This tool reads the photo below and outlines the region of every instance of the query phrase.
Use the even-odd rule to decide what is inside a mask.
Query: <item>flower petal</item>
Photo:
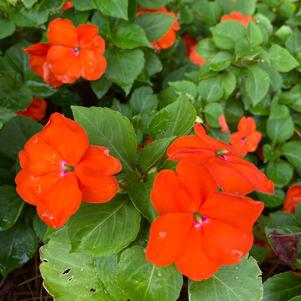
[[[256,125],[255,121],[253,117],[249,117],[243,116],[240,120],[238,126],[238,130],[242,135],[246,136],[256,131]]]
[[[175,262],[176,266],[184,275],[193,280],[196,281],[207,279],[213,275],[217,271],[221,265],[214,261],[209,258],[205,251],[206,246],[204,244],[201,228],[197,229],[193,228],[192,229],[187,237],[186,245],[183,247],[181,256]]]
[[[252,152],[256,151],[257,148],[259,143],[260,143],[262,136],[262,134],[260,132],[256,131],[252,133],[247,137],[246,146],[247,146],[248,152]]]
[[[96,25],[92,24],[80,24],[76,29],[79,43],[80,47],[90,47],[93,42],[95,37],[98,36],[98,28]]]
[[[47,57],[47,62],[49,70],[55,75],[56,79],[64,83],[72,83],[79,79],[81,74],[81,68],[80,57],[75,55],[72,48],[70,48],[63,46],[51,46],[48,52]]]
[[[70,20],[68,19],[57,18],[49,23],[47,37],[50,45],[57,45],[69,47],[74,47],[78,46],[78,40],[77,33],[76,29]]]
[[[76,177],[74,173],[68,173],[57,182],[55,186],[51,188],[48,192],[43,195],[43,199],[39,203],[37,208],[37,212],[40,218],[48,225],[54,228],[58,228],[64,225],[71,216],[79,209],[81,201],[82,195],[79,189]]]
[[[169,214],[165,214],[159,217],[152,223],[150,231],[150,238],[147,246],[146,253],[146,258],[151,262],[159,266],[165,266],[174,263],[181,254],[191,228],[193,225],[193,215],[190,213],[173,213]]]
[[[63,116],[64,115],[57,113],[53,113],[50,118],[49,121],[40,134],[42,138],[46,141],[48,145],[59,153],[63,158],[66,162],[75,167],[81,159],[86,151],[88,147],[89,143],[87,135],[85,131],[79,124],[72,120]]]

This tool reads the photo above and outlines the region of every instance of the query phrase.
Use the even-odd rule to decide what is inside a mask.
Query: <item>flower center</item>
[[[194,212],[194,227],[196,228],[200,228],[203,223],[207,222],[208,219],[206,218],[208,217],[202,216],[200,212]]]
[[[226,161],[227,159],[228,161],[228,156],[225,155],[229,153],[229,151],[225,149],[223,149],[221,150],[216,151],[216,155],[221,159]]]
[[[244,137],[240,139],[240,143],[243,144],[248,140],[246,139],[248,138]]]
[[[74,167],[67,163],[68,162],[62,161],[61,164],[61,176],[65,176],[67,173],[72,172],[74,171]]]
[[[80,52],[80,47],[78,46],[73,48],[72,47],[72,52],[75,56],[79,56]]]

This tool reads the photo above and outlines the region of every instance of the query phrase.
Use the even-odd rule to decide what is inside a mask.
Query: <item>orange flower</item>
[[[283,210],[290,213],[294,213],[297,205],[301,202],[301,185],[293,185],[288,189],[286,198],[284,204]]]
[[[34,135],[25,145],[24,150],[20,151],[19,158],[22,169],[16,176],[17,192],[27,203],[37,206],[37,212],[40,218],[51,227],[58,228],[64,225],[67,221],[79,208],[81,201],[93,203],[101,203],[109,201],[116,195],[119,185],[114,175],[121,171],[121,164],[119,160],[110,155],[107,148],[99,146],[93,146],[89,145],[88,137],[83,128],[73,121],[58,113],[51,114],[49,121],[42,131]]]
[[[230,132],[226,119],[224,114],[221,114],[218,119],[219,124],[222,132],[224,133],[228,133]]]
[[[49,48],[49,45],[46,43],[37,43],[35,44],[23,49],[24,51],[25,52],[29,54],[29,62],[31,67],[35,73],[39,76],[43,78],[44,82],[54,87],[58,87],[62,85],[63,85],[63,83],[57,79],[49,69],[46,59]]]
[[[214,178],[218,186],[222,188],[226,192],[246,194],[255,190],[272,194],[274,190],[274,185],[255,165],[240,158],[234,154],[230,145],[208,136],[201,125],[195,125],[196,136],[184,136],[177,139],[171,144],[167,150],[169,160],[188,160],[196,162],[204,166]]]
[[[50,70],[58,80],[64,83],[72,83],[82,77],[88,80],[97,80],[102,76],[106,68],[106,60],[104,56],[105,47],[105,43],[102,37],[98,33],[98,26],[91,24],[82,24],[75,28],[70,20],[58,18],[49,23],[47,38],[50,46],[47,55],[47,63]]]
[[[262,202],[258,202],[246,197],[228,193],[218,192],[218,187],[205,168],[192,162],[181,161],[177,166],[176,172],[171,170],[164,170],[158,173],[151,192],[151,200],[159,216],[151,225],[149,242],[146,251],[146,256],[149,261],[159,266],[165,266],[175,263],[176,267],[185,275],[194,281],[198,281],[209,278],[223,265],[234,264],[240,262],[242,258],[251,249],[253,242],[253,236],[252,231],[253,225],[262,212],[264,206]]]
[[[73,7],[74,5],[73,6],[73,1],[67,1],[63,4],[62,9],[64,11],[65,11]]]
[[[255,18],[252,16],[245,16],[243,15],[239,12],[233,12],[228,15],[226,15],[222,16],[220,21],[223,22],[230,20],[234,20],[239,22],[244,25],[242,26],[248,27],[250,21],[251,22],[255,22]]]
[[[21,111],[17,112],[18,115],[22,115],[33,119],[39,121],[41,121],[45,116],[47,107],[47,103],[44,99],[40,99],[36,97],[34,97],[33,100],[28,107]]]
[[[202,58],[196,49],[197,45],[197,41],[193,38],[187,34],[182,37],[183,42],[186,47],[186,52],[187,56],[191,62],[195,64],[200,66],[206,63],[206,60]]]
[[[144,8],[139,10],[136,15],[138,16],[142,14],[149,13],[164,13],[174,18],[174,22],[173,23],[165,34],[157,40],[155,41],[151,41],[152,46],[157,50],[167,49],[169,48],[175,43],[176,39],[176,35],[175,31],[181,30],[180,29],[180,25],[175,14],[174,13],[169,11],[164,7],[162,7],[162,8],[150,10],[151,9],[144,9]]]
[[[240,120],[238,126],[238,132],[232,133],[230,137],[230,141],[233,148],[234,153],[238,156],[242,158],[243,158],[249,153],[247,152],[252,152],[256,151],[257,148],[260,141],[261,141],[262,135],[259,131],[256,131],[256,124],[254,118],[250,117],[247,117],[243,116]]]

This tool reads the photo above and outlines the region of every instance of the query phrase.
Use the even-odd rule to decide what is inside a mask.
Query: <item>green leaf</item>
[[[208,61],[209,68],[213,71],[219,72],[227,68],[231,65],[233,58],[232,54],[228,52],[224,51],[220,51],[215,55]]]
[[[289,301],[301,301],[301,295],[300,295],[298,296],[297,296],[293,298],[288,300]]]
[[[91,87],[93,91],[96,95],[98,99],[102,98],[108,91],[111,87],[113,83],[104,76],[99,79],[100,80],[92,81],[90,82],[91,86]]]
[[[141,26],[144,30],[149,41],[152,42],[157,40],[166,34],[169,29],[173,23],[174,21],[174,17],[167,15],[169,14],[161,13],[143,13],[135,18],[135,22]]]
[[[56,93],[57,91],[56,89],[45,83],[42,80],[36,79],[32,80],[27,80],[25,84],[25,87],[29,88],[33,95],[37,97],[44,98],[49,97]]]
[[[224,266],[214,275],[210,279],[198,282],[189,281],[189,301],[198,301],[202,300],[211,301],[215,301],[219,300],[226,301],[261,301],[263,292],[261,280],[261,271],[257,265],[256,260],[251,257],[249,258],[245,257],[240,264]]]
[[[22,149],[29,138],[42,129],[41,125],[31,119],[21,116],[16,116],[7,122],[0,131],[0,152],[6,157],[10,159],[15,161],[18,157],[18,152]]]
[[[259,26],[252,22],[250,22],[247,28],[246,33],[246,37],[248,44],[249,48],[253,49],[263,43],[264,39],[262,32]]]
[[[0,186],[0,231],[8,230],[10,228],[15,224],[21,213],[23,208],[24,204],[23,200],[21,199],[20,198],[16,192],[15,187],[11,186]]]
[[[130,106],[135,114],[142,113],[147,111],[151,111],[156,110],[156,109],[158,105],[158,101],[157,96],[153,94],[153,90],[149,87],[141,87],[137,89],[132,93],[132,94],[129,102]]]
[[[155,139],[152,143],[145,146],[140,154],[138,162],[139,167],[140,167],[143,172],[147,172],[150,168],[157,164],[164,156],[167,148],[171,142],[175,137],[167,137],[169,138],[164,138],[156,140]]]
[[[285,104],[289,106],[294,110],[301,113],[301,85],[297,84],[297,85],[293,87],[293,88],[286,92],[283,92],[280,96],[279,102],[282,104]]]
[[[301,277],[297,276],[290,272],[286,272],[284,273],[278,274],[272,277],[268,278],[264,285],[264,296],[263,301],[286,301],[295,296],[301,294]]]
[[[95,0],[73,0],[74,8],[79,11],[84,11],[91,10],[96,8],[94,1]]]
[[[116,33],[112,36],[112,40],[115,45],[120,48],[125,49],[132,49],[140,47],[147,47],[152,48],[152,47],[147,38],[145,32],[142,27],[137,24],[120,24],[117,29]]]
[[[212,25],[217,24],[222,14],[222,10],[220,4],[215,1],[211,2],[207,1],[195,1],[192,7],[192,11],[198,16],[200,20],[208,24]]]
[[[237,83],[236,76],[231,72],[226,72],[222,74],[221,73],[220,80],[221,78],[221,83],[223,87],[224,91],[224,98],[227,99],[229,98],[234,91],[236,87]]]
[[[295,30],[292,35],[288,38],[285,44],[286,48],[290,51],[294,53],[297,53],[301,51],[301,32],[299,30]]]
[[[127,50],[121,50],[115,49],[107,52],[107,58],[108,66],[106,72],[106,76],[112,81],[124,89],[128,93],[130,89],[134,82],[142,71],[144,66],[145,61],[143,52],[139,49]]]
[[[262,69],[258,66],[254,65],[256,66],[251,67],[247,72],[247,77],[245,82],[245,86],[247,94],[250,98],[254,106],[261,102],[261,101],[267,94],[269,90],[270,84],[270,78],[268,74]]]
[[[36,4],[35,6],[29,9],[24,8],[26,7],[20,7],[19,11],[14,11],[10,16],[12,21],[14,22],[16,26],[21,27],[34,27],[36,28],[47,22],[48,18],[48,10],[40,10],[38,6]]]
[[[25,7],[27,8],[31,8],[38,0],[21,0]]]
[[[145,179],[143,181],[136,176],[134,176],[128,184],[127,187],[130,197],[131,200],[135,206],[139,211],[150,223],[155,219],[157,215],[151,203],[150,197],[150,193],[153,185],[154,178],[156,174],[154,173],[153,173]]]
[[[256,192],[257,195],[259,200],[265,203],[265,206],[271,208],[277,207],[283,204],[286,194],[284,191],[276,187],[273,195]]]
[[[72,106],[72,110],[76,121],[80,123],[84,128],[89,136],[89,140],[92,145],[98,145],[108,147],[112,155],[120,159],[123,167],[123,171],[132,171],[134,165],[137,146],[135,131],[130,121],[118,112],[105,108],[98,108],[94,107],[90,108],[86,108],[77,106]]]
[[[10,272],[26,263],[35,253],[37,248],[37,242],[36,237],[34,232],[31,228],[26,225],[18,224],[6,231],[0,231],[0,274],[5,278],[8,274]]]
[[[105,15],[123,19],[128,21],[128,0],[94,0],[94,3],[96,7],[101,13]]]
[[[149,9],[153,9],[160,8],[166,5],[167,4],[173,0],[137,0],[138,4],[142,7]]]
[[[292,56],[288,50],[276,44],[273,44],[269,51],[269,58],[273,67],[279,72],[281,72],[285,73],[290,71],[294,69],[298,66],[299,66],[299,62]]]
[[[275,184],[276,185],[281,187],[286,185],[292,180],[294,173],[294,169],[291,164],[287,162],[282,160],[277,160],[279,161],[271,161],[267,166],[266,172],[268,177],[272,180]]]
[[[217,0],[217,1],[222,7],[225,12],[226,13],[230,13],[234,11],[239,11],[243,13],[245,15],[253,15],[255,11],[256,7],[256,0],[242,1],[233,1]]]
[[[1,27],[0,35],[0,39],[3,39],[10,36],[15,32],[16,28],[15,24],[12,21],[0,18],[0,29]]]
[[[41,248],[41,263],[40,268],[41,274],[44,280],[44,284],[48,292],[53,296],[54,296],[56,301],[82,301],[86,300],[93,301],[112,301],[111,295],[110,297],[99,279],[97,274],[97,270],[95,266],[95,258],[75,252],[71,252],[71,247],[66,228],[62,228],[52,236],[50,241]]]
[[[219,118],[223,113],[223,106],[219,103],[210,103],[205,106],[204,111],[206,121],[208,122],[210,126],[214,128],[218,128],[220,127],[219,122]]]
[[[152,136],[156,139],[162,138],[166,137],[179,136],[186,134],[193,126],[196,118],[196,112],[193,106],[189,100],[185,97],[179,97],[177,101],[163,108],[163,109],[156,113],[150,124],[149,129]]]
[[[126,197],[122,196],[117,196],[115,199],[107,203],[93,205],[91,204],[83,204],[78,212],[70,220],[68,224],[68,231],[73,250],[80,251],[95,256],[108,256],[119,252],[135,239],[139,231],[140,225],[140,215]]]
[[[237,41],[240,41],[243,37],[245,33],[245,29],[243,25],[240,23],[236,21],[229,20],[218,24],[216,26],[211,29],[213,36],[214,43],[221,49],[229,50],[234,48]]]
[[[221,81],[221,77],[217,76],[216,77],[212,77],[207,79],[201,80],[198,86],[198,90],[201,96],[204,100],[206,102],[214,102],[218,101],[222,99],[224,95],[224,90]]]
[[[119,281],[119,285],[128,296],[131,301],[176,301],[179,297],[183,281],[181,273],[180,275],[174,266],[162,267],[158,267],[152,264],[145,259],[145,253],[143,248],[139,246],[135,246],[124,251],[121,255],[117,270],[117,276]]]
[[[300,176],[301,176],[301,155],[300,157],[301,151],[301,142],[297,141],[292,141],[285,143],[281,148],[282,155],[293,165]]]

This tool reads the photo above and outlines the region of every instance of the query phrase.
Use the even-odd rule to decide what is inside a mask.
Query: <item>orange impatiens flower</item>
[[[227,15],[222,16],[220,21],[223,22],[230,20],[234,20],[240,22],[243,26],[247,27],[248,26],[250,22],[255,22],[255,18],[252,16],[245,16],[243,15],[239,12],[233,12]]]
[[[73,7],[74,6],[73,1],[67,1],[63,4],[62,9],[64,11],[65,11]]]
[[[107,148],[100,146],[90,146],[87,135],[83,128],[75,122],[58,113],[51,114],[49,121],[42,131],[34,135],[25,145],[24,149],[19,154],[19,158],[22,169],[16,176],[17,192],[27,203],[37,206],[37,212],[40,218],[47,224],[52,227],[57,228],[63,226],[72,215],[79,209],[81,201],[93,203],[102,203],[111,200],[117,193],[119,186],[118,182],[114,176],[121,171],[121,164],[119,160],[110,155]]]
[[[28,107],[21,111],[17,112],[18,115],[22,115],[33,119],[39,121],[41,121],[45,116],[47,107],[47,103],[44,99],[40,99],[36,97],[34,97],[33,100]]]
[[[196,49],[197,45],[197,41],[193,38],[187,34],[182,37],[183,42],[186,47],[186,52],[187,56],[191,62],[197,65],[201,66],[205,64],[206,62],[206,60],[200,56]]]
[[[233,148],[234,153],[238,156],[242,158],[243,158],[249,153],[247,152],[252,152],[256,151],[260,141],[261,141],[262,135],[259,131],[256,131],[256,124],[254,118],[250,117],[247,117],[243,116],[240,120],[238,126],[238,131],[234,133],[231,134],[230,139],[231,144]]]
[[[272,194],[274,190],[274,185],[255,165],[240,158],[235,155],[230,145],[208,136],[201,125],[196,124],[195,127],[196,136],[184,136],[177,139],[171,144],[167,150],[169,160],[189,160],[195,162],[204,166],[214,178],[218,186],[227,192],[246,194],[255,190],[266,193]]]
[[[137,16],[147,13],[163,13],[168,15],[174,18],[174,21],[166,33],[156,41],[151,41],[152,46],[157,50],[167,49],[169,48],[175,43],[176,39],[176,31],[180,31],[180,25],[175,14],[174,13],[169,11],[164,7],[156,9],[141,9],[137,12]]]
[[[70,20],[58,18],[49,23],[47,38],[49,43],[38,43],[24,49],[30,56],[30,64],[32,69],[48,83],[56,88],[64,83],[73,83],[81,77],[87,80],[97,80],[105,73],[107,63],[104,55],[105,47],[105,43],[103,39],[98,33],[98,26],[91,24],[82,24],[77,27],[74,26]]]
[[[253,242],[252,228],[255,222],[260,215],[264,207],[262,202],[255,201],[247,197],[228,193],[218,192],[218,186],[205,168],[192,162],[182,161],[177,166],[176,171],[164,170],[158,173],[151,192],[151,200],[159,216],[151,225],[150,236],[146,251],[146,256],[149,261],[159,266],[165,266],[175,263],[178,270],[191,279],[197,281],[209,278],[223,265],[234,264],[240,262],[242,258],[251,249]]]
[[[293,185],[288,189],[286,198],[284,204],[283,210],[290,213],[294,213],[297,205],[300,203],[301,203],[301,185]]]

